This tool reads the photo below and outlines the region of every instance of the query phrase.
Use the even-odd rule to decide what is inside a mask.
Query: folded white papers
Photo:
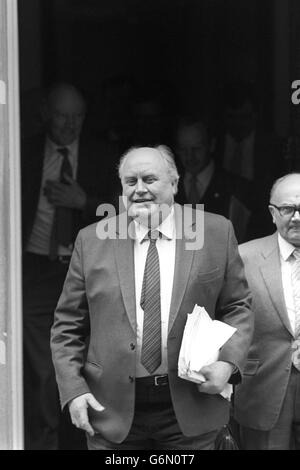
[[[199,372],[201,368],[218,360],[219,350],[235,332],[236,328],[217,320],[212,320],[204,308],[195,305],[192,313],[188,315],[187,321],[185,327],[178,362],[178,377],[200,384],[205,381],[205,377]],[[227,383],[224,389],[220,394],[225,398],[230,400],[232,392],[232,385]]]

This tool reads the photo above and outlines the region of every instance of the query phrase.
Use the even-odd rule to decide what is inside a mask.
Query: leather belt
[[[136,385],[146,387],[160,387],[168,385],[169,381],[168,380],[168,376],[169,375],[165,374],[164,375],[160,375],[141,377],[142,378],[137,377],[136,380]]]

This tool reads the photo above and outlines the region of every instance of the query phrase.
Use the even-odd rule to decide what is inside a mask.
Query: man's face
[[[273,221],[276,226],[278,231],[284,239],[295,246],[300,247],[300,216],[298,212],[295,212],[294,216],[281,216],[275,207],[269,206],[270,211],[272,215]],[[272,197],[271,204],[275,204],[276,206],[293,205],[300,205],[300,175],[291,175],[278,185]]]
[[[75,141],[79,137],[85,116],[85,105],[80,95],[75,90],[69,89],[56,90],[50,98],[47,111],[47,125],[49,137],[58,145],[68,145]]]
[[[186,171],[196,174],[203,170],[209,162],[211,157],[210,152],[209,144],[207,136],[207,132],[204,126],[191,126],[193,125],[180,128],[178,134],[178,146],[177,153]]]
[[[226,112],[226,127],[228,132],[236,141],[240,141],[247,137],[254,130],[256,121],[256,114],[250,101],[246,101],[241,107],[236,109],[232,108],[228,108]]]
[[[139,219],[145,225],[149,226],[150,216],[152,227],[157,226],[168,213],[161,213],[161,206],[169,212],[174,200],[174,194],[176,193],[177,183],[171,181],[166,162],[158,151],[152,148],[144,147],[132,151],[128,156],[122,169],[121,179],[123,190],[123,194],[127,199],[126,205],[129,216]]]

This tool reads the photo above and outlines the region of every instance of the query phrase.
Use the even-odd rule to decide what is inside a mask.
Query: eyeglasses
[[[274,207],[278,210],[279,214],[283,217],[293,217],[295,214],[295,212],[298,212],[300,216],[300,205],[296,206],[294,205],[290,205],[278,206],[274,204],[270,204],[270,206]]]

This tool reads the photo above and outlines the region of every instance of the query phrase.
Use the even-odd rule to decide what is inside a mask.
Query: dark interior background
[[[131,93],[142,93],[150,87],[160,91],[174,112],[188,111],[199,108],[218,113],[222,97],[222,88],[226,82],[241,78],[255,83],[261,106],[261,120],[265,128],[275,128],[282,136],[289,133],[290,82],[296,78],[284,52],[285,47],[291,57],[293,43],[291,36],[294,22],[298,12],[296,1],[276,0],[62,0],[19,0],[20,71],[22,106],[22,130],[25,134],[35,132],[33,111],[40,89],[55,80],[69,80],[80,86],[90,98],[90,120],[96,131],[108,127],[110,119],[124,119],[130,111]],[[126,92],[119,84],[126,82]]]

